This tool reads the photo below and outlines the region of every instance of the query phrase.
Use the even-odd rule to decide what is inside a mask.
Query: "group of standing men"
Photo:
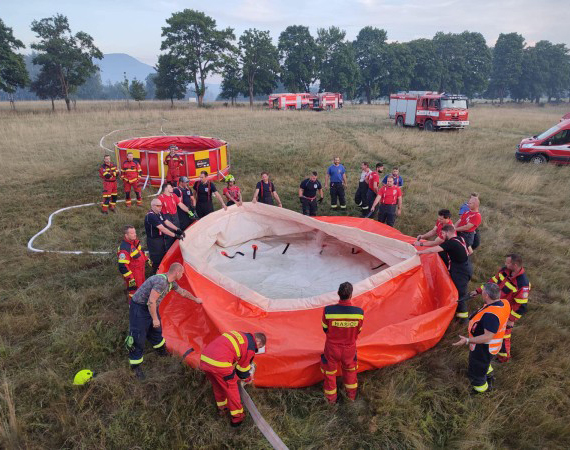
[[[415,245],[422,248],[417,254],[438,253],[447,266],[452,280],[458,291],[458,302],[456,312],[457,319],[462,323],[468,322],[469,337],[460,336],[460,340],[453,345],[467,344],[470,348],[468,374],[474,392],[479,393],[485,392],[494,386],[494,370],[491,363],[494,356],[501,363],[507,362],[511,357],[511,336],[514,325],[526,311],[531,285],[525,271],[522,258],[519,254],[513,253],[506,255],[504,266],[484,284],[475,290],[468,292],[468,285],[473,273],[471,255],[479,247],[480,241],[478,229],[482,222],[479,207],[480,203],[478,194],[472,193],[469,199],[460,209],[460,218],[454,224],[449,210],[445,209],[440,210],[434,227],[425,234],[418,235]],[[484,305],[474,313],[469,316],[467,300],[482,294]],[[424,240],[432,237],[436,239],[429,241]]]
[[[507,254],[504,267],[477,290],[467,292],[473,272],[471,256],[480,244],[478,229],[482,222],[478,195],[474,193],[461,207],[459,220],[453,223],[449,209],[440,210],[434,227],[424,234],[419,235],[414,245],[422,248],[417,254],[438,252],[443,260],[458,291],[457,319],[468,324],[469,337],[461,337],[455,345],[468,344],[470,349],[468,376],[475,392],[486,392],[492,385],[493,378],[492,357],[504,363],[510,359],[510,340],[514,324],[526,311],[530,286],[519,254]],[[185,238],[184,229],[200,217],[204,217],[213,211],[213,196],[224,209],[233,204],[242,205],[242,193],[233,176],[226,177],[227,186],[221,196],[214,183],[208,180],[208,172],[203,172],[191,188],[188,178],[179,174],[183,161],[172,148],[167,158],[169,170],[166,184],[158,197],[152,200],[151,209],[144,218],[150,260],[155,273],[163,257],[175,240]],[[140,369],[145,338],[161,353],[165,342],[156,329],[159,301],[172,289],[197,302],[201,302],[175,283],[182,271],[175,266],[174,274],[160,274],[165,280],[149,277],[158,288],[150,301],[152,286],[135,299],[137,289],[143,286],[146,257],[137,238],[135,228],[127,225],[118,253],[119,269],[125,279],[130,300],[137,305],[142,304],[140,298],[147,296],[146,309],[135,306],[131,310],[131,365],[139,378],[145,378]],[[221,413],[229,410],[232,424],[240,424],[244,417],[237,388],[237,380],[250,381],[254,371],[251,361],[257,350],[265,345],[265,336],[261,333],[232,332],[219,337],[204,349],[200,366],[212,383],[217,404]],[[327,336],[327,344],[321,359],[321,369],[325,377],[325,396],[332,404],[337,400],[336,377],[342,372],[348,399],[354,399],[356,392],[356,339],[362,327],[363,311],[350,304],[352,286],[345,282],[339,289],[340,304],[325,308],[322,324]],[[380,222],[393,226],[402,209],[402,187],[404,182],[396,166],[390,174],[384,175],[384,164],[378,163],[372,171],[367,162],[363,162],[355,202],[361,207],[363,216],[371,218],[377,215]],[[330,190],[332,210],[346,210],[347,171],[336,156],[327,170],[324,183]],[[313,216],[317,214],[317,205],[324,200],[323,186],[318,179],[317,172],[313,172],[299,185],[299,197],[303,214]],[[104,182],[103,211],[114,210],[117,196],[116,183],[118,172],[107,155],[99,173]],[[141,177],[140,165],[129,154],[121,171],[128,207],[131,187],[136,192],[138,206],[142,203],[138,182]],[[256,186],[252,201],[282,207],[281,200],[267,172],[263,172]],[[469,317],[467,300],[481,294],[485,305]],[[346,315],[346,320],[329,321],[327,314],[339,318],[338,314]]]

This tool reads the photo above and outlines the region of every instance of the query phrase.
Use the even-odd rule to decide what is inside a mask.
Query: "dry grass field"
[[[570,448],[570,286],[567,267],[570,254],[570,168],[516,163],[513,150],[521,138],[541,132],[557,122],[567,108],[497,107],[478,105],[471,111],[471,128],[461,132],[428,133],[412,129],[394,129],[384,106],[350,106],[333,113],[263,111],[243,108],[169,109],[166,104],[149,103],[127,109],[119,104],[80,103],[74,112],[49,114],[49,105],[19,104],[17,112],[0,111],[0,225],[2,281],[0,288],[0,448],[177,448],[267,448],[267,443],[249,418],[238,433],[216,416],[209,387],[201,373],[182,365],[176,356],[159,360],[152,355],[144,360],[148,379],[143,385],[132,380],[122,343],[128,327],[128,310],[114,256],[31,254],[26,249],[27,240],[45,225],[49,213],[61,207],[100,200],[100,185],[96,172],[103,155],[98,139],[112,130],[124,129],[105,141],[108,146],[120,138],[158,134],[162,122],[168,134],[198,134],[223,138],[231,144],[232,172],[250,199],[260,170],[270,170],[285,207],[298,210],[297,185],[313,169],[322,173],[334,155],[339,155],[349,171],[352,199],[361,160],[399,166],[406,182],[403,213],[395,226],[411,236],[431,229],[439,207],[456,211],[472,190],[480,193],[483,214],[482,245],[475,255],[474,285],[494,273],[508,251],[522,252],[533,287],[528,313],[513,332],[513,360],[497,370],[497,391],[472,398],[466,377],[467,350],[450,346],[464,328],[452,324],[443,340],[432,350],[399,365],[360,374],[359,401],[330,409],[323,403],[321,385],[295,390],[254,388],[249,391],[263,415],[290,448],[542,448]],[[143,211],[126,211],[121,204],[118,214],[103,218],[96,207],[75,210],[58,215],[52,228],[35,243],[46,249],[116,250],[122,224],[133,223],[142,235]],[[71,384],[75,372],[88,367],[99,373],[94,381],[79,389]],[[331,214],[326,200],[320,210],[323,215]],[[358,214],[352,200],[347,214]]]

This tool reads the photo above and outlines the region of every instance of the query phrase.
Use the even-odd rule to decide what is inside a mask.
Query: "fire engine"
[[[338,109],[343,107],[343,98],[342,94],[325,92],[325,93],[312,94],[308,93],[299,93],[295,94],[291,93],[273,94],[269,96],[268,102],[270,108],[284,110],[299,110],[303,109],[326,110]]]
[[[400,127],[407,126],[417,126],[425,130],[430,131],[447,128],[461,129],[469,125],[467,97],[460,95],[453,95],[444,93],[416,91],[414,92],[406,92],[390,95],[389,114],[390,118],[395,119],[395,124]]]

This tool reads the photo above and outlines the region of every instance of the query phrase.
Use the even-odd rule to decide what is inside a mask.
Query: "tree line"
[[[251,105],[256,96],[271,94],[280,83],[289,92],[307,92],[317,84],[319,91],[342,92],[347,99],[361,98],[370,104],[374,99],[402,90],[432,90],[503,100],[508,97],[516,101],[538,101],[545,95],[549,101],[564,98],[570,89],[570,53],[565,44],[556,44],[543,40],[531,46],[526,44],[523,36],[517,33],[500,34],[494,48],[489,48],[482,34],[477,32],[447,33],[439,32],[431,39],[417,39],[407,42],[389,42],[386,30],[368,26],[362,28],[354,40],[347,39],[345,31],[337,27],[319,28],[314,37],[307,26],[289,25],[274,43],[268,31],[248,29],[237,39],[232,28],[219,28],[214,19],[199,11],[186,9],[171,15],[162,29],[161,53],[154,73],[145,80],[129,80],[106,87],[109,92],[140,101],[147,97],[173,100],[184,98],[190,85],[202,107],[206,90],[206,81],[212,74],[222,74],[222,98],[233,101],[240,95],[248,97]],[[12,30],[0,18],[0,89],[12,99],[17,89],[27,87],[41,99],[62,99],[70,110],[70,99],[75,95],[86,96],[104,92],[95,60],[104,57],[85,31],[72,34],[67,17],[58,15],[32,22],[31,27],[39,40],[31,45],[34,52],[30,63],[40,68],[31,78],[24,56],[17,52],[25,46],[14,36]]]

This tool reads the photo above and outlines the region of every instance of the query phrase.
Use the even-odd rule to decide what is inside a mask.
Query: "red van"
[[[529,161],[536,164],[551,162],[558,164],[570,164],[570,119],[566,119],[561,121],[550,129],[537,136],[531,138],[523,139],[516,149],[516,158],[520,161]]]

